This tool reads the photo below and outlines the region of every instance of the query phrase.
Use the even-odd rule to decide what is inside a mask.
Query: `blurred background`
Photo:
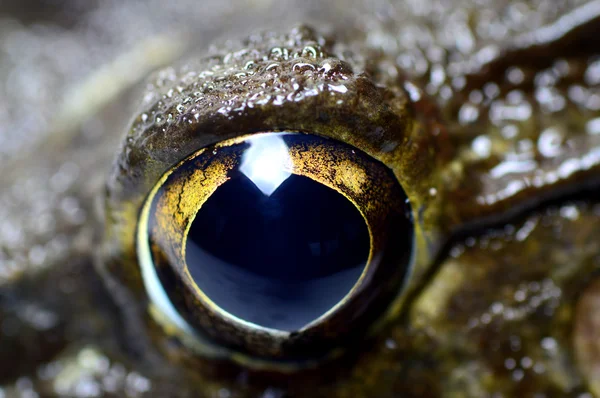
[[[3,162],[19,154],[21,150],[37,142],[50,132],[75,127],[129,86],[139,81],[153,69],[170,63],[194,47],[203,47],[220,36],[242,36],[251,31],[299,21],[310,21],[323,16],[316,1],[269,0],[206,0],[202,1],[186,0],[177,1],[65,0],[29,1],[5,0],[0,2],[0,170]]]

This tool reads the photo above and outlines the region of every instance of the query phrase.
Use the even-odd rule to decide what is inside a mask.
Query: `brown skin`
[[[469,2],[453,4],[424,3],[431,11],[411,5],[333,3],[322,10],[310,4],[300,8],[295,22],[308,22],[312,27],[291,28],[289,12],[275,32],[191,53],[174,68],[154,75],[141,90],[126,90],[103,105],[83,96],[85,112],[68,111],[30,149],[32,155],[2,159],[1,194],[4,224],[21,228],[22,234],[0,234],[2,284],[0,288],[1,354],[4,360],[0,372],[8,396],[32,389],[42,395],[83,396],[85,391],[117,396],[433,396],[579,397],[598,392],[593,378],[600,361],[591,348],[600,337],[596,322],[585,317],[598,294],[595,278],[600,267],[600,208],[598,203],[600,79],[592,64],[597,57],[598,2],[544,2],[540,4],[496,2],[488,9]],[[348,349],[346,356],[312,370],[288,374],[254,371],[227,361],[201,358],[176,337],[171,337],[150,317],[133,247],[135,221],[143,198],[166,169],[201,147],[249,132],[294,129],[332,137],[361,149],[391,168],[411,199],[421,237],[414,274],[384,326]],[[101,195],[105,173],[115,152],[119,154],[109,180],[104,214],[94,215],[94,203]],[[241,36],[262,26],[262,18],[249,12],[233,30]],[[294,83],[319,94],[290,101],[286,96],[297,91]],[[117,152],[123,124],[133,118],[123,149]],[[216,67],[223,78],[193,74]],[[318,89],[344,82],[346,93]],[[273,47],[287,48],[290,59],[278,59]],[[270,94],[285,95],[281,101],[254,102]],[[185,100],[204,90],[198,103]],[[277,75],[266,69],[279,62]],[[138,104],[144,100],[135,113],[128,104]],[[98,93],[109,91],[101,84]]]

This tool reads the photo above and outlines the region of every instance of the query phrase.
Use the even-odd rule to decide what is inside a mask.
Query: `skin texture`
[[[3,13],[13,15],[2,29],[2,126],[0,260],[0,381],[7,396],[233,396],[580,397],[600,396],[596,377],[600,367],[597,276],[600,265],[600,209],[597,180],[600,176],[600,70],[598,44],[600,1],[503,1],[351,2],[271,4],[263,1],[248,5],[227,3],[162,7],[110,4],[33,13],[9,3]],[[301,372],[256,371],[227,361],[201,358],[172,332],[154,323],[137,269],[132,231],[142,201],[164,170],[201,147],[251,132],[293,128],[335,138],[357,147],[391,168],[411,200],[419,233],[415,271],[383,325],[350,348],[344,358]],[[138,85],[147,72],[162,64],[174,64]],[[343,84],[344,93],[330,89]]]

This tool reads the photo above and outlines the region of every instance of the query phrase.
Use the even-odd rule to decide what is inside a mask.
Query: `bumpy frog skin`
[[[600,1],[430,1],[397,2],[335,1],[326,5],[301,1],[232,4],[223,1],[172,5],[110,2],[93,9],[73,4],[67,12],[40,5],[26,13],[10,0],[0,12],[1,133],[0,252],[0,382],[4,396],[400,397],[600,397],[600,203],[598,197],[600,158]],[[148,300],[139,279],[130,229],[135,223],[141,200],[165,169],[201,147],[251,132],[293,129],[333,137],[359,148],[391,168],[413,202],[415,223],[425,232],[419,237],[417,266],[387,321],[338,359],[300,372],[261,371],[228,361],[200,358],[172,333],[166,333],[148,313]],[[143,76],[161,66],[147,81]]]

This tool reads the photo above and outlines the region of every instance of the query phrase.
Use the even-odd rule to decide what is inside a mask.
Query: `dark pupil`
[[[368,230],[364,219],[352,203],[336,191],[304,176],[291,175],[268,197],[244,175],[239,172],[216,191],[201,208],[192,224],[187,240],[186,259],[189,270],[197,285],[215,304],[236,317],[265,327],[288,331],[298,330],[328,311],[346,295],[359,278],[368,260],[370,241]]]

